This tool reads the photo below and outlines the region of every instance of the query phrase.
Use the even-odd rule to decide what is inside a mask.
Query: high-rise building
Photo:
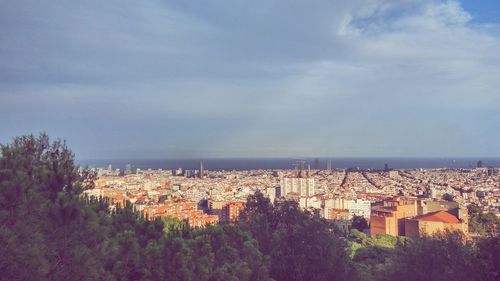
[[[329,158],[326,162],[326,167],[327,171],[331,171],[332,169],[332,162]]]
[[[302,177],[285,177],[281,179],[281,195],[286,196],[291,193],[295,194],[302,197],[309,197],[315,195],[315,185],[314,178],[310,177],[300,178]]]
[[[479,160],[477,163],[477,168],[482,168],[483,167],[483,163],[482,160]]]
[[[321,169],[320,168],[320,163],[318,158],[314,159],[314,161],[313,168],[317,170]]]
[[[384,171],[387,172],[389,171],[389,167],[388,163],[385,163],[384,166]]]
[[[274,202],[277,195],[277,192],[276,187],[269,187],[266,189],[266,193],[268,197],[269,198],[271,203],[273,203]]]
[[[204,172],[203,161],[200,161],[200,169],[199,174],[200,172],[199,176],[201,180],[202,179],[204,178]]]
[[[132,174],[132,165],[130,164],[126,164],[125,171],[124,170],[125,175],[127,175]]]
[[[305,160],[299,160],[298,162],[300,171],[303,171],[305,168]]]

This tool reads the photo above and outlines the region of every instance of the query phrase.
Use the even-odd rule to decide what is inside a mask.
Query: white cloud
[[[269,153],[277,155],[294,154],[373,155],[440,153],[441,145],[448,136],[460,138],[453,147],[446,147],[446,154],[484,154],[488,150],[472,144],[480,134],[492,150],[500,151],[500,147],[485,140],[499,138],[500,130],[493,120],[500,115],[500,38],[487,24],[474,23],[470,14],[456,1],[426,0],[371,0],[295,2],[262,0],[258,1],[184,1],[180,2],[162,1],[113,1],[103,4],[99,1],[68,2],[64,5],[47,5],[32,1],[32,5],[20,5],[13,1],[0,12],[0,85],[0,116],[26,124],[23,115],[31,110],[38,112],[64,110],[72,119],[79,114],[91,119],[106,118],[106,123],[93,122],[111,134],[126,135],[127,126],[119,125],[124,117],[144,131],[148,138],[174,147],[180,142],[191,145],[199,151],[199,140],[210,139],[214,142],[204,153],[248,156]],[[51,118],[41,116],[37,124],[56,126],[58,132],[72,131],[62,125],[54,125]],[[123,146],[141,145],[139,136]],[[166,135],[174,131],[177,142]],[[143,145],[154,148],[153,143],[143,141]]]

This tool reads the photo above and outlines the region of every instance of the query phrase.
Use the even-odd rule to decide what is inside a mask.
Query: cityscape
[[[414,235],[422,235],[419,230],[427,234],[448,229],[458,229],[469,235],[468,226],[467,205],[475,204],[485,212],[491,212],[500,218],[500,168],[484,167],[481,160],[477,160],[477,167],[469,169],[424,169],[398,170],[390,169],[388,163],[380,170],[362,170],[358,168],[344,169],[332,169],[332,160],[326,160],[325,165],[326,169],[319,170],[319,160],[315,159],[310,165],[303,160],[294,162],[295,169],[226,171],[209,171],[200,160],[198,170],[187,170],[180,168],[173,170],[131,168],[133,164],[127,164],[124,170],[113,169],[111,165],[105,168],[92,168],[98,177],[95,182],[96,188],[84,192],[89,196],[110,198],[112,205],[117,204],[123,207],[127,201],[133,204],[134,208],[152,220],[159,217],[175,217],[181,220],[187,220],[190,226],[199,227],[220,222],[233,223],[237,221],[249,195],[259,191],[275,203],[281,200],[292,200],[297,202],[301,209],[318,213],[321,217],[333,222],[345,232],[349,231],[353,217],[358,216],[365,218],[369,223],[370,228],[365,231],[371,235],[386,234],[395,236]],[[439,225],[423,229],[410,224],[435,222]],[[404,229],[406,224],[409,229],[417,229],[417,234]],[[439,217],[443,212],[446,217]],[[316,168],[311,170],[311,164]]]
[[[500,0],[329,0],[307,1],[273,0],[147,0],[0,0],[0,281],[500,281]]]

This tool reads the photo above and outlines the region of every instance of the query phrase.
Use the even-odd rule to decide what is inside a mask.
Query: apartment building
[[[401,197],[398,196],[384,201],[381,204],[372,206],[370,220],[370,229],[371,235],[386,234],[396,236],[405,236],[405,218],[415,217],[417,214],[417,202],[415,198]]]

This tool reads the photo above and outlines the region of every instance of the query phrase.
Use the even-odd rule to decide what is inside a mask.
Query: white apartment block
[[[307,178],[295,178],[285,177],[281,179],[281,195],[286,197],[290,193],[295,193],[302,197],[309,197],[315,195],[315,185],[314,178],[311,177]]]
[[[371,202],[366,200],[356,199],[352,200],[348,200],[347,206],[351,217],[355,215],[358,216],[362,216],[367,219],[369,220],[371,215]]]
[[[366,217],[364,218],[369,219],[371,214],[371,202],[367,200],[356,199],[334,198],[326,199],[324,205],[325,212],[325,216],[329,209],[349,210],[349,218],[351,219],[354,215]]]

